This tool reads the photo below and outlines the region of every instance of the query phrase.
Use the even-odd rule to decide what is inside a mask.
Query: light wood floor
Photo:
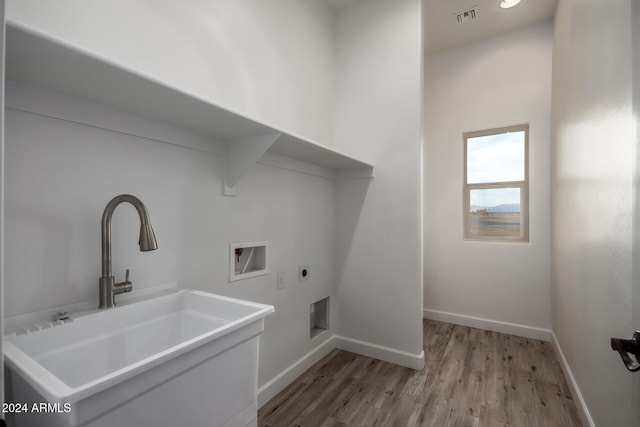
[[[257,423],[262,427],[315,426],[435,426],[488,426],[538,427],[545,426],[572,427],[581,426],[577,411],[550,343],[428,320],[423,321],[426,366],[421,372],[340,350],[333,351],[298,378],[259,410]]]

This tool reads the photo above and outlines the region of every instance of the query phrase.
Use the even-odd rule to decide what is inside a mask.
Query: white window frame
[[[464,150],[463,177],[463,218],[464,228],[463,233],[465,241],[504,242],[516,242],[525,243],[529,242],[529,124],[524,124],[471,132],[463,133]],[[478,137],[524,131],[524,180],[520,181],[498,182],[488,182],[469,184],[467,182],[467,142],[469,138],[474,138]],[[483,189],[499,189],[501,188],[520,188],[520,196],[521,225],[519,236],[479,236],[471,234],[470,225],[470,194],[472,190]]]

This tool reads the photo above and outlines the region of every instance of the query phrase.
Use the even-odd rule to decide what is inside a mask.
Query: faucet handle
[[[126,274],[125,281],[118,283],[112,285],[112,291],[114,295],[119,294],[126,292],[130,292],[132,289],[132,284],[129,279],[129,269],[126,269],[125,276]]]

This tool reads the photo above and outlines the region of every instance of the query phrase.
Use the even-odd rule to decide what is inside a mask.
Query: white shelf
[[[6,79],[15,81],[110,107],[140,116],[182,127],[227,145],[227,169],[226,184],[229,195],[234,193],[233,187],[246,171],[267,152],[314,164],[336,172],[336,176],[353,177],[373,177],[373,165],[322,145],[290,134],[217,105],[195,94],[178,89],[144,75],[137,71],[98,56],[93,52],[12,21],[8,21],[6,40]]]

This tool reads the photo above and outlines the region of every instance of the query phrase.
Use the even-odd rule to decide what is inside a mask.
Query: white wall
[[[424,298],[425,316],[538,337],[542,331],[534,328],[550,329],[550,153],[549,128],[551,93],[551,65],[553,37],[551,24],[542,24],[452,51],[427,57],[425,61],[425,151],[424,155],[425,217],[424,243],[425,247]],[[463,237],[463,133],[523,123],[530,124],[529,158],[530,192],[530,243],[508,243],[464,242]]]
[[[106,203],[115,195],[127,192],[139,196],[148,206],[160,243],[159,251],[141,254],[137,250],[134,211],[129,207],[119,207],[113,219],[114,273],[119,276],[129,267],[136,288],[176,280],[182,287],[192,287],[276,305],[276,313],[268,318],[261,343],[259,381],[261,386],[329,337],[309,341],[309,304],[327,296],[336,299],[334,274],[335,182],[257,164],[238,184],[238,197],[228,199],[220,195],[223,159],[210,154],[153,142],[154,134],[170,138],[200,138],[166,125],[140,120],[136,126],[148,133],[150,140],[9,110],[7,158],[7,222],[6,317],[96,297],[100,266],[99,221]],[[61,38],[156,79],[273,126],[330,145],[332,140],[333,66],[333,12],[325,3],[311,0],[238,1],[231,0],[175,2],[169,1],[43,1],[8,1],[7,18]],[[228,284],[228,243],[267,240],[271,243],[270,275]],[[97,108],[96,117],[115,117],[109,128],[119,130],[137,119]],[[58,105],[71,118],[90,107],[67,100]],[[308,264],[313,272],[303,288],[296,283],[299,264]],[[287,288],[276,292],[275,272],[287,271]]]
[[[630,400],[632,375],[625,370],[619,358],[609,347],[609,337],[629,337],[635,328],[631,323],[633,216],[637,187],[634,183],[636,152],[632,121],[631,0],[565,0],[560,2],[556,15],[553,74],[552,155],[553,267],[552,283],[553,329],[562,352],[581,392],[595,425],[606,426],[637,425],[638,420],[631,417],[631,408],[639,402]]]
[[[117,194],[130,193],[139,197],[147,206],[160,246],[156,252],[140,253],[137,246],[138,219],[134,209],[126,204],[117,208],[113,218],[113,272],[121,280],[125,269],[130,268],[135,289],[177,280],[179,285],[275,305],[277,312],[267,318],[260,353],[260,385],[272,378],[327,337],[309,341],[309,304],[328,295],[335,301],[333,244],[334,240],[335,181],[258,164],[238,183],[238,196],[229,198],[221,195],[225,158],[212,154],[72,122],[79,112],[110,116],[103,108],[36,91],[33,102],[43,106],[42,97],[54,97],[57,115],[63,115],[66,120],[42,116],[23,110],[30,105],[22,99],[29,88],[10,86],[7,111],[6,156],[5,314],[9,316],[97,298],[97,280],[100,275],[100,219],[106,203]],[[268,240],[271,252],[270,275],[228,283],[229,243]],[[308,264],[312,270],[311,278],[303,286],[297,283],[297,269],[299,264]],[[286,271],[288,277],[285,290],[276,291],[276,271]],[[168,127],[139,119],[140,129],[149,129],[148,135]],[[128,123],[136,123],[136,118],[128,116]],[[119,120],[110,122],[117,129]]]
[[[421,199],[420,167],[421,147],[420,123],[421,81],[421,0],[371,0],[351,3],[339,12],[336,25],[336,74],[335,143],[337,148],[359,155],[376,165],[376,178],[371,181],[354,181],[342,183],[338,188],[337,203],[337,264],[339,327],[340,335],[405,352],[415,368],[422,363],[421,288]]]
[[[632,283],[633,306],[632,325],[637,328],[640,323],[640,288],[640,195],[638,194],[640,175],[636,172],[640,170],[640,137],[640,25],[632,25],[632,35],[633,63],[632,68],[633,74],[632,78],[633,94],[633,111],[635,127],[635,136],[636,158],[635,166],[636,170],[635,179],[634,235]],[[633,379],[632,402],[636,402],[640,401],[640,376],[635,375]],[[632,22],[640,23],[640,2],[632,2]],[[640,419],[640,405],[632,405],[632,410],[631,419]]]
[[[333,67],[333,40],[331,30],[332,12],[325,2],[313,0],[191,0],[187,1],[155,0],[117,0],[106,2],[98,0],[63,0],[52,2],[33,0],[8,0],[6,17],[61,38],[159,80],[286,131],[330,145],[332,137]]]
[[[13,87],[8,111],[7,148],[7,247],[6,316],[95,298],[100,271],[99,220],[108,199],[124,191],[139,196],[148,206],[161,248],[153,253],[138,253],[135,241],[137,219],[132,208],[119,207],[113,219],[114,273],[120,274],[129,267],[136,288],[176,280],[181,285],[276,305],[276,313],[268,318],[261,342],[259,384],[263,385],[291,367],[332,335],[328,334],[309,342],[309,303],[330,295],[333,332],[341,332],[343,345],[396,354],[401,362],[418,367],[422,364],[420,216],[420,0],[361,2],[335,15],[325,3],[310,0],[151,2],[60,1],[52,4],[23,0],[9,2],[8,18],[87,48],[113,61],[277,127],[328,144],[338,139],[338,148],[376,163],[376,180],[335,181],[258,164],[238,183],[236,198],[221,197],[223,157],[153,141],[157,133],[165,138],[203,138],[183,130],[69,99],[23,87]],[[269,239],[272,252],[269,276],[228,284],[228,243]],[[312,278],[302,286],[295,283],[299,264],[309,264]],[[88,127],[81,117],[89,110],[108,124]],[[287,271],[287,289],[276,291],[275,272]],[[139,136],[127,134],[124,125],[138,128]],[[47,117],[46,105],[52,105],[58,118]]]
[[[4,107],[4,85],[0,90],[0,177],[0,331],[4,331],[4,303],[5,299],[4,294],[4,246],[3,242],[4,234],[4,210],[3,206],[4,196]],[[5,33],[5,4],[4,0],[0,0],[0,10],[2,23],[1,25],[2,33],[0,48],[1,55],[4,59]],[[4,384],[4,356],[2,343],[0,341],[0,383]],[[4,403],[5,399],[4,386],[0,392],[0,403]],[[4,81],[4,65],[0,71],[0,76]],[[3,414],[2,419],[6,419]]]

